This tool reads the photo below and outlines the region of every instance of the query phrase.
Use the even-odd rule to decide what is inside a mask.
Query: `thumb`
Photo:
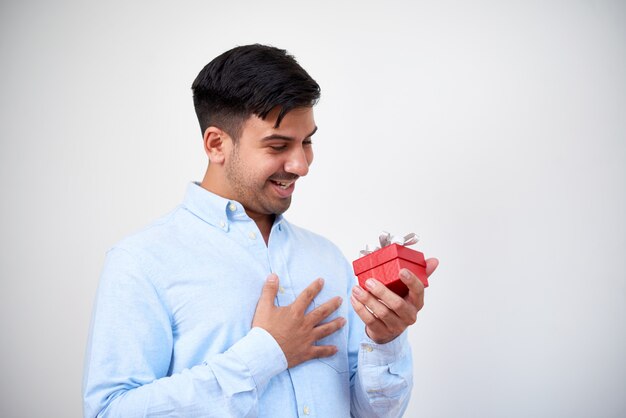
[[[426,272],[427,276],[429,276],[435,271],[439,264],[439,260],[436,258],[431,258],[426,260]]]
[[[261,306],[274,306],[274,301],[276,297],[278,289],[278,284],[279,280],[277,274],[271,273],[267,278],[262,290],[258,305]]]

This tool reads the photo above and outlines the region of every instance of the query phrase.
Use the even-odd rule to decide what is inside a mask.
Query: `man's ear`
[[[210,163],[219,164],[223,163],[225,158],[227,145],[226,142],[230,142],[230,137],[222,130],[214,126],[210,126],[205,130],[203,139],[205,151],[209,159]]]

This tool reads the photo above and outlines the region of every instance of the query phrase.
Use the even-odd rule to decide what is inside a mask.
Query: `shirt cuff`
[[[378,344],[368,337],[366,332],[360,346],[360,355],[367,364],[382,366],[387,365],[407,355],[410,351],[408,340],[408,329],[393,340],[384,344]]]
[[[282,350],[274,338],[265,330],[258,327],[253,327],[245,338],[233,345],[229,350],[239,358],[247,366],[254,381],[258,389],[262,391],[268,383],[272,377],[287,369],[287,360]]]

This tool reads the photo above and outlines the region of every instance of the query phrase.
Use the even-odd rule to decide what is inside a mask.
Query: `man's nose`
[[[309,170],[309,166],[310,164],[306,153],[304,149],[300,148],[301,149],[297,149],[290,153],[289,157],[285,164],[285,171],[290,173],[295,174],[301,177],[306,176]]]

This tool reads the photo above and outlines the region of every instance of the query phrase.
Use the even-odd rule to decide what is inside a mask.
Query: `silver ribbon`
[[[402,237],[396,236],[392,236],[389,232],[383,231],[379,236],[379,246],[377,246],[372,250],[370,250],[368,245],[366,245],[365,249],[360,251],[361,256],[364,256],[392,244],[397,244],[403,246],[407,246],[416,244],[420,240],[419,236],[414,233],[410,233]]]

